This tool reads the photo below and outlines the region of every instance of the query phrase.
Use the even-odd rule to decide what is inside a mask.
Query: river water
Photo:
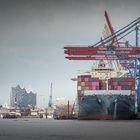
[[[1,119],[0,122],[0,140],[140,140],[140,120],[128,120],[122,121],[124,120],[118,121],[91,121],[71,120],[57,120],[37,119]]]

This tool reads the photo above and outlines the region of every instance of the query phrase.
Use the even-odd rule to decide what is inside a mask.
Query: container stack
[[[78,76],[78,88],[77,86],[78,90],[91,90],[92,89],[91,86],[91,75],[81,75],[83,76]]]
[[[135,90],[135,79],[133,78],[129,78],[125,77],[127,78],[124,77],[122,78],[113,78],[109,79],[109,83],[108,81],[109,85],[109,90]]]
[[[106,80],[100,80],[99,83],[99,90],[106,90],[106,84],[107,84]]]
[[[93,78],[91,79],[92,81],[92,90],[99,90],[99,78]]]
[[[106,90],[107,86],[107,80],[99,80],[99,78],[91,77],[91,75],[80,75],[82,76],[78,76],[77,88],[78,94],[79,97],[83,96],[83,91],[88,90]],[[124,77],[122,78],[112,78],[108,80],[108,89],[111,90],[131,90],[131,91],[135,90],[135,79],[133,78]]]

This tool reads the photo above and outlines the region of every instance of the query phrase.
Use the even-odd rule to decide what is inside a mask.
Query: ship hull
[[[79,111],[78,118],[81,119],[94,120],[92,119],[99,120],[105,120],[122,119],[131,119],[135,117],[135,104],[134,95],[88,95],[86,96],[80,97],[78,101],[79,105]]]

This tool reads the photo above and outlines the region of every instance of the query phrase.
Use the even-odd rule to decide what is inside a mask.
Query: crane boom
[[[105,11],[105,17],[109,28],[112,35],[114,34],[114,38],[112,39],[112,43],[110,44],[114,44],[116,42],[119,47],[119,44],[115,35],[115,33],[110,21],[107,11]]]
[[[122,35],[134,27],[139,23],[140,23],[140,17],[136,19],[124,27],[119,30],[115,32],[113,32],[115,33],[102,40],[104,43],[105,44],[106,44],[111,41],[112,41],[112,39],[116,36],[117,37]],[[100,47],[102,43],[100,40],[98,43],[97,41],[97,43],[93,45],[89,45],[89,47]]]

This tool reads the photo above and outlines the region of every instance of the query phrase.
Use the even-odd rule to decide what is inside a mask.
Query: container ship
[[[128,73],[124,71],[121,71],[122,75],[120,75],[120,70],[119,72],[111,66],[106,62],[102,60],[101,60],[90,70],[92,71],[85,72],[77,76],[77,90],[79,107],[79,111],[78,118],[81,119],[131,119],[135,117],[135,79],[130,77],[126,77],[124,76]]]
[[[140,23],[140,17],[130,23],[124,27],[115,32],[112,26],[107,13],[105,10],[105,16],[107,24],[105,24],[103,32],[103,37],[101,37],[101,40],[93,45],[88,45],[84,46],[80,45],[68,45],[64,47],[64,53],[68,56],[64,57],[69,60],[80,60],[87,61],[91,60],[94,62],[96,62],[90,71],[81,73],[76,77],[77,85],[77,92],[79,108],[78,117],[80,119],[130,119],[135,118],[137,110],[140,108],[140,80],[139,76],[140,72],[139,67],[137,62],[140,61],[140,48],[138,43],[139,41],[138,35],[139,27],[136,25]],[[122,42],[121,39],[125,37],[133,31],[136,31],[136,45],[131,45],[128,41]]]

